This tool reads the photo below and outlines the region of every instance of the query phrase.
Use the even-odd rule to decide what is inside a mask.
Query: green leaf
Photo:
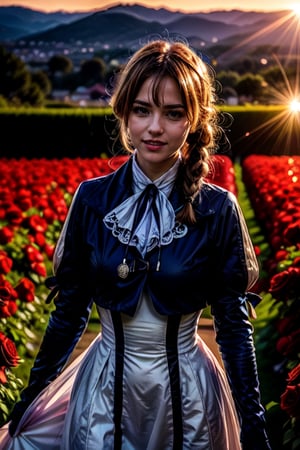
[[[11,390],[12,389],[7,389],[7,397],[10,398],[14,403],[15,399],[15,396]]]
[[[0,403],[0,410],[4,413],[6,414],[4,415],[8,415],[10,411],[9,410],[6,405],[7,404],[5,404],[1,402]]]

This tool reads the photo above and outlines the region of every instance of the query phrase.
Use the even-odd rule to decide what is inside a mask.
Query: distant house
[[[69,100],[70,96],[70,94],[69,90],[65,89],[53,89],[51,93],[52,100],[65,101]]]
[[[222,95],[221,95],[226,104],[230,105],[234,105],[232,106],[239,104],[239,98],[237,92],[232,88],[227,86],[223,88]]]
[[[75,91],[71,92],[69,90],[61,89],[54,89],[51,94],[53,100],[64,101],[72,102],[81,106],[95,105],[98,106],[106,106],[108,102],[108,95],[106,91],[105,86],[98,83],[90,87],[82,86],[77,87]]]
[[[107,98],[108,95],[104,85],[100,84],[101,83],[96,83],[96,84],[89,88],[89,91],[91,98],[100,100],[101,99]]]

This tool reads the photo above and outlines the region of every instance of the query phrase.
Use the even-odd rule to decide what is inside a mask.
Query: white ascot
[[[133,156],[133,188],[134,194],[106,215],[103,220],[105,225],[112,230],[113,236],[117,237],[120,242],[127,245],[135,246],[139,251],[143,257],[156,246],[168,245],[175,238],[183,237],[187,232],[187,226],[176,222],[174,209],[167,198],[172,190],[176,177],[180,160],[178,159],[172,167],[159,178],[152,182],[139,167],[136,160],[136,155]],[[158,190],[155,196],[149,197],[141,218],[136,225],[135,221],[140,198],[143,195],[145,188],[149,185],[155,185]]]

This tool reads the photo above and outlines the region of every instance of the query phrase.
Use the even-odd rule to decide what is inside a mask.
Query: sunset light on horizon
[[[241,7],[241,2],[233,0],[213,0],[207,3],[193,0],[186,0],[183,7],[182,0],[145,0],[141,1],[129,0],[122,1],[98,0],[80,0],[76,1],[70,0],[9,0],[0,0],[0,6],[19,6],[47,12],[53,12],[61,10],[69,12],[97,10],[105,9],[109,7],[121,4],[128,5],[138,4],[157,9],[160,8],[166,8],[174,11],[178,10],[186,12],[201,12],[217,10],[230,10],[235,9],[251,11],[264,11],[268,12],[282,10],[292,10],[300,12],[300,3],[296,3],[290,2],[286,3],[281,0],[267,1],[269,0],[245,0]]]

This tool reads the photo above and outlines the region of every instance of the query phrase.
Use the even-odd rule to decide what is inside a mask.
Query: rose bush
[[[7,383],[6,371],[8,367],[14,367],[18,365],[20,361],[17,351],[16,347],[13,341],[6,336],[0,331],[0,383]]]
[[[243,162],[243,181],[258,224],[269,247],[267,254],[261,261],[262,272],[265,276],[264,288],[261,293],[263,300],[257,308],[257,314],[259,318],[255,326],[255,335],[264,399],[267,404],[267,411],[274,428],[274,448],[280,450],[293,450],[300,447],[300,426],[298,414],[295,412],[299,406],[297,402],[298,384],[290,383],[290,374],[298,373],[300,350],[300,333],[299,329],[300,313],[300,236],[299,229],[300,207],[300,156],[281,156],[249,155]],[[278,428],[283,430],[282,438],[278,432]],[[290,414],[293,407],[293,415]]]
[[[288,373],[286,389],[280,398],[281,402],[281,407],[291,418],[300,419],[300,364],[299,364]]]
[[[20,363],[20,359],[14,342],[3,333],[0,330],[0,417],[1,421],[4,421],[9,413],[10,409],[10,405],[12,404],[18,399],[19,391],[23,384],[21,380],[13,375],[8,369],[16,366]],[[9,383],[9,388],[4,387]]]

